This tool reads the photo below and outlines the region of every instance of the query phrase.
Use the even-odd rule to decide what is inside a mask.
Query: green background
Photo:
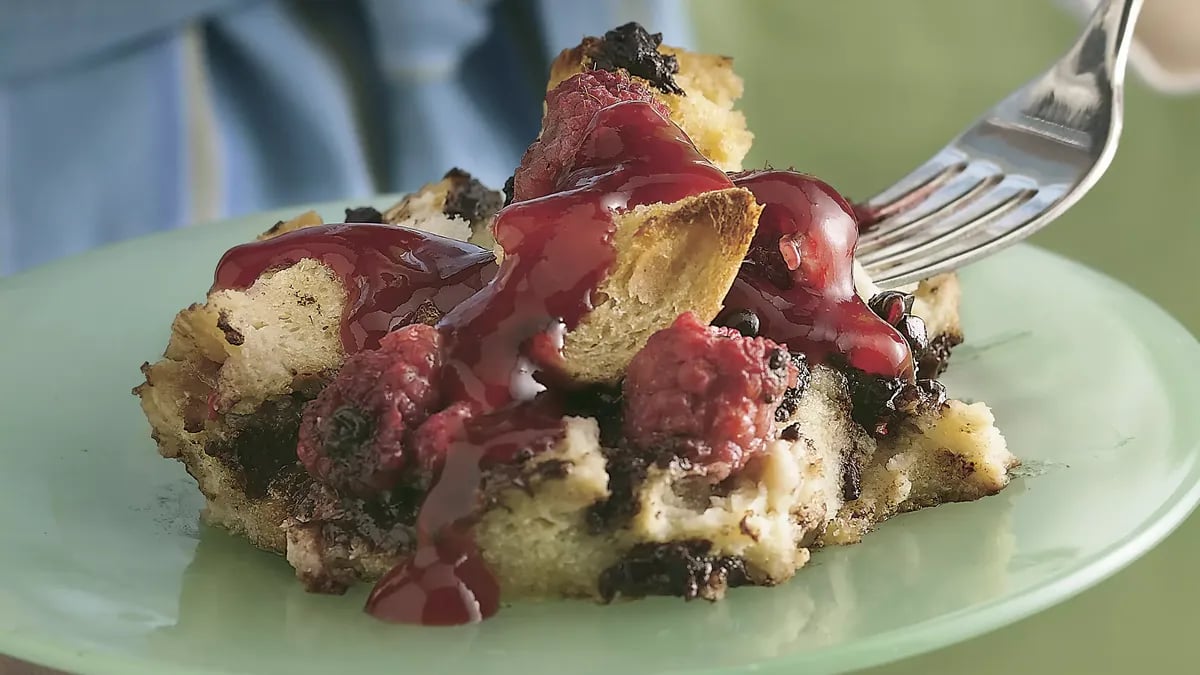
[[[748,167],[769,162],[816,173],[855,198],[868,197],[917,165],[1004,95],[1044,69],[1066,49],[1081,28],[1077,21],[1047,0],[887,2],[883,0],[711,2],[691,2],[701,48],[736,56],[736,67],[747,82],[743,106],[757,139]],[[1195,334],[1200,333],[1200,312],[1191,268],[1200,244],[1200,96],[1168,97],[1150,90],[1131,73],[1127,94],[1125,132],[1113,165],[1096,188],[1061,219],[1035,237],[1034,242],[1095,267],[1135,287],[1181,320]],[[1004,629],[940,651],[868,671],[871,675],[1055,673],[1193,672],[1195,627],[1200,621],[1200,515],[1195,515],[1161,546],[1108,581],[1066,603]]]

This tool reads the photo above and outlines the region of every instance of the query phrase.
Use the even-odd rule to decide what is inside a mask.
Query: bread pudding
[[[203,519],[284,556],[307,590],[336,594],[359,582],[375,583],[366,609],[387,621],[453,625],[488,618],[503,598],[627,598],[658,594],[717,601],[733,585],[778,585],[796,573],[819,547],[852,543],[898,512],[991,495],[1004,488],[1016,463],[985,404],[956,401],[937,380],[962,336],[958,318],[960,288],[955,274],[938,275],[907,289],[880,291],[852,259],[859,226],[853,206],[824,181],[793,171],[741,169],[753,138],[735,104],[743,88],[730,59],[670,48],[634,23],[561,52],[551,68],[541,132],[501,193],[456,168],[389,208],[350,208],[337,224],[312,211],[274,225],[255,241],[233,248],[219,261],[207,298],[176,315],[163,359],[141,367],[146,380],[136,390],[162,456],[183,462],[207,500]]]

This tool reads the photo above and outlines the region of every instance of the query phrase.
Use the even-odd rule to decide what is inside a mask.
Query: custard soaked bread
[[[731,585],[782,583],[807,562],[812,547],[853,542],[894,513],[993,494],[1006,485],[1013,459],[985,404],[955,402],[935,379],[960,337],[957,278],[942,274],[907,293],[881,293],[853,269],[854,211],[824,182],[792,172],[737,172],[751,139],[733,106],[742,88],[727,59],[668,49],[635,24],[587,40],[555,61],[542,131],[515,174],[506,199],[455,170],[387,210],[355,209],[345,219],[377,225],[322,225],[317,214],[304,214],[224,256],[206,301],[178,314],[164,358],[143,368],[147,381],[136,389],[162,455],[183,461],[207,499],[204,518],[285,556],[309,590],[336,593],[359,581],[378,581],[369,608],[391,620],[458,624],[496,611],[498,598],[670,595],[716,599]]]

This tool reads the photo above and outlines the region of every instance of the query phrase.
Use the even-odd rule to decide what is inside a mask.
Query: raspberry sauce
[[[414,553],[398,564],[377,582],[368,599],[365,610],[377,618],[394,623],[414,623],[426,625],[454,625],[482,621],[499,610],[500,586],[489,570],[470,532],[471,521],[477,509],[484,468],[497,463],[511,463],[523,454],[534,454],[549,448],[562,437],[562,412],[547,397],[539,397],[537,403],[528,403],[466,420],[460,436],[445,448],[440,476],[434,488],[427,496],[417,517],[418,544]]]
[[[684,133],[648,104],[634,101],[614,104],[597,112],[572,161],[564,169],[554,194],[510,205],[498,214],[492,230],[505,255],[493,283],[455,308],[440,323],[446,338],[447,397],[469,401],[490,409],[529,399],[546,389],[546,382],[538,380],[538,371],[554,371],[561,362],[562,336],[592,310],[595,290],[606,277],[616,255],[613,245],[614,214],[642,205],[674,202],[695,194],[733,187],[727,176],[705,160]]]
[[[878,317],[855,292],[852,267],[858,227],[852,207],[831,187],[816,178],[791,171],[748,171],[733,177],[735,185],[750,190],[763,208],[757,231],[748,254],[724,303],[725,307],[717,322],[740,311],[751,310],[760,320],[759,334],[805,354],[811,362],[823,363],[839,357],[851,366],[876,376],[914,378],[912,354],[902,335]]]
[[[445,400],[463,403],[480,416],[467,418],[464,429],[445,449],[441,472],[418,513],[416,553],[398,565],[376,585],[365,608],[375,616],[390,621],[432,624],[465,623],[485,618],[498,610],[498,589],[468,531],[478,505],[483,466],[497,460],[548,449],[562,437],[562,416],[554,384],[562,359],[563,337],[592,309],[597,288],[615,261],[614,215],[641,205],[673,202],[695,194],[731,187],[729,177],[706,161],[683,132],[647,103],[629,100],[600,109],[593,117],[576,153],[563,169],[553,194],[511,204],[497,215],[492,232],[506,253],[492,282],[446,315],[438,325],[443,334],[444,354],[443,389]],[[425,424],[438,424],[437,414]]]
[[[448,626],[479,622],[495,614],[499,608],[500,589],[471,538],[457,533],[448,533],[432,543],[420,547],[411,557],[392,568],[376,584],[367,600],[366,611],[382,621],[436,626]]]
[[[486,285],[497,271],[492,253],[471,244],[407,228],[375,224],[338,224],[305,228],[267,240],[249,243],[228,250],[217,266],[212,290],[249,288],[263,273],[287,267],[307,257],[325,263],[341,280],[348,294],[341,322],[341,343],[348,354],[378,348],[380,338],[396,327],[420,320],[426,314],[440,317]]]

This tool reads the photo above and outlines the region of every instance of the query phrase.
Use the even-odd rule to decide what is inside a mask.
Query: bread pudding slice
[[[639,27],[625,27],[566,52],[556,62],[544,126],[503,199],[456,170],[387,210],[351,209],[346,219],[385,225],[326,226],[314,213],[277,225],[258,243],[226,253],[206,301],[178,314],[163,360],[144,367],[138,394],[162,456],[182,460],[206,497],[205,520],[284,555],[308,590],[336,593],[359,581],[379,581],[369,607],[385,619],[454,623],[485,618],[498,599],[665,595],[718,599],[729,586],[781,584],[804,565],[814,547],[855,542],[880,522],[902,511],[991,495],[1004,487],[1014,463],[986,405],[949,400],[936,378],[962,336],[958,320],[959,287],[954,274],[927,279],[909,293],[878,293],[836,241],[854,240],[823,227],[854,227],[852,209],[820,181],[786,171],[725,175],[719,169],[738,169],[750,136],[731,108],[741,85],[725,60],[670,50]],[[787,220],[788,205],[760,188],[769,180],[782,181],[825,218]],[[458,606],[429,585],[433,576],[452,579]],[[818,316],[830,316],[836,340],[809,330]],[[351,266],[322,252],[335,245],[359,261]],[[635,149],[614,157],[609,147]]]

